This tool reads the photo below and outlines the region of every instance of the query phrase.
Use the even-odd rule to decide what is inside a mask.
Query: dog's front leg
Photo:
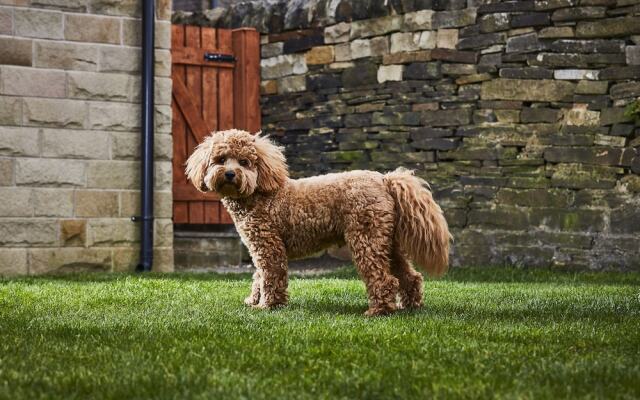
[[[260,277],[259,282],[259,301],[256,307],[261,308],[271,308],[286,305],[288,298],[288,294],[287,290],[288,284],[287,261],[286,252],[283,244],[280,243],[276,245],[260,247],[259,249],[255,249],[254,254],[252,254],[254,263],[257,268]]]
[[[253,280],[250,294],[244,301],[245,305],[254,306],[258,305],[260,298],[260,289],[262,285],[262,280],[261,271],[258,269],[253,275]]]

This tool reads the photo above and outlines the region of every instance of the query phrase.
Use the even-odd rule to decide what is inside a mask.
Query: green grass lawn
[[[0,399],[66,398],[200,398],[204,399],[397,398],[639,398],[640,390],[640,274],[588,274],[506,269],[455,270],[443,280],[426,282],[426,308],[417,312],[402,312],[390,317],[365,318],[366,300],[363,284],[348,271],[328,277],[290,280],[290,306],[273,312],[247,309],[242,302],[249,289],[249,276],[193,275],[113,275],[97,274],[0,280]]]

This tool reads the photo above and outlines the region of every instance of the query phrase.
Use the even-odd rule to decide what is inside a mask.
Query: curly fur
[[[333,245],[348,245],[359,273],[366,284],[369,301],[368,315],[388,314],[398,308],[417,308],[423,305],[423,278],[411,265],[410,259],[432,276],[444,275],[448,267],[449,244],[451,237],[442,211],[433,199],[427,183],[408,170],[400,169],[384,175],[374,171],[353,171],[299,179],[290,179],[282,149],[260,134],[254,136],[245,131],[230,130],[214,133],[198,146],[187,162],[186,173],[198,191],[217,191],[230,214],[243,241],[248,248],[256,268],[251,293],[244,301],[249,306],[268,308],[285,305],[288,299],[287,259],[306,256]]]

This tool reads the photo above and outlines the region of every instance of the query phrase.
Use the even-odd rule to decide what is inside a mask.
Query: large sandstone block
[[[125,218],[129,218],[136,215],[140,215],[140,209],[141,203],[139,191],[122,191],[120,194],[120,212],[119,216]],[[156,191],[154,194],[154,215],[159,218],[171,218],[173,211],[173,201],[172,192],[168,191]]]
[[[85,163],[81,161],[54,159],[41,159],[21,158],[16,160],[15,182],[19,185],[44,186],[84,186],[85,182]]]
[[[139,189],[139,162],[127,161],[91,161],[87,168],[87,187],[99,189]]]
[[[66,93],[65,86],[65,73],[62,71],[39,69],[19,67],[1,67],[0,76],[2,83],[2,93],[9,95],[27,96],[48,97],[65,97]]]
[[[8,158],[0,158],[0,186],[13,186],[14,182],[14,159]]]
[[[14,248],[10,249],[0,249],[0,276],[9,276],[26,275],[28,272],[27,249]]]
[[[107,249],[83,248],[58,248],[54,249],[29,249],[29,273],[33,275],[38,275],[48,273],[63,273],[93,271],[110,271],[112,263],[111,258],[111,251]]]
[[[93,71],[97,70],[98,54],[96,47],[92,45],[67,43],[52,41],[36,41],[34,45],[34,66],[41,68],[52,68],[70,70]]]
[[[93,15],[71,14],[65,14],[64,39],[72,41],[89,42],[93,42],[115,44],[120,44],[121,41],[120,36],[121,26],[120,19]]]
[[[22,125],[22,99],[15,97],[0,96],[0,124],[7,125]]]
[[[111,132],[111,153],[113,159],[130,160],[139,159],[141,154],[140,147],[140,140],[138,132]],[[172,136],[163,134],[156,134],[154,140],[154,156],[156,160],[171,160],[173,155]]]
[[[33,189],[30,201],[32,204],[34,212],[34,216],[39,217],[68,217],[72,216],[73,210],[73,190],[56,188],[54,189]]]
[[[0,34],[5,35],[11,35],[13,32],[13,10],[9,8],[4,9],[0,9]]]
[[[64,219],[60,221],[60,237],[61,245],[67,247],[84,247],[86,243],[86,227],[87,219]]]
[[[30,66],[32,65],[33,47],[33,42],[29,39],[25,39],[9,37],[0,37],[0,64],[7,65],[13,65]]]
[[[0,131],[0,155],[19,156],[36,156],[40,154],[40,141],[38,129],[34,128],[1,127]]]
[[[98,48],[99,60],[98,71],[105,72],[116,72],[137,73],[140,71],[141,55],[141,49],[139,48],[106,46],[99,46]]]
[[[123,16],[130,17],[141,17],[142,4],[136,0],[121,0],[117,1],[111,0],[88,0],[87,5],[90,12],[94,14]],[[159,3],[158,11],[162,11],[166,6],[162,8],[162,3]]]
[[[85,120],[87,116],[87,106],[85,102],[81,101],[55,99],[33,98],[24,98],[24,121],[25,125],[36,126],[42,126],[72,128],[81,128],[85,126]]]
[[[566,100],[573,95],[575,88],[575,84],[570,82],[550,80],[530,80],[508,79],[497,79],[490,81],[486,81],[482,83],[481,96],[482,100],[511,100],[534,101],[561,101]]]
[[[140,129],[140,105],[136,104],[105,102],[91,102],[89,106],[89,125],[91,129],[111,130],[122,131],[132,131]]]
[[[78,190],[75,194],[75,209],[74,213],[76,217],[87,217],[94,218],[98,217],[102,218],[109,217],[117,217],[119,213],[119,199],[118,192],[114,191],[94,190]]]
[[[0,201],[0,217],[30,217],[33,213],[33,207],[30,202],[32,190],[27,188],[3,187],[0,190],[0,197],[3,201]]]
[[[21,247],[39,245],[47,246],[56,245],[58,242],[58,224],[56,220],[25,218],[21,219],[9,218],[0,219],[0,246]]]
[[[15,34],[18,36],[49,39],[63,39],[63,13],[56,11],[41,10],[30,8],[17,8],[14,10]]]
[[[109,133],[98,131],[64,130],[52,129],[42,129],[43,155],[47,157],[63,158],[110,159],[109,148],[110,138]]]
[[[134,101],[139,99],[140,86],[138,77],[126,74],[82,72],[68,72],[68,94],[69,98],[88,99],[118,101]]]
[[[89,220],[87,228],[87,245],[91,247],[97,247],[134,246],[139,240],[140,224],[127,219],[105,218],[107,219],[95,219]]]

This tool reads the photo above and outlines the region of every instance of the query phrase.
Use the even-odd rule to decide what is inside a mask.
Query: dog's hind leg
[[[391,239],[388,227],[371,226],[365,231],[361,226],[355,231],[347,232],[344,237],[352,253],[353,258],[359,273],[364,280],[367,290],[369,302],[369,307],[364,315],[371,316],[388,314],[396,310],[396,298],[399,284],[397,279],[390,273],[390,261]],[[382,221],[378,221],[382,225]]]
[[[250,294],[244,301],[245,305],[254,306],[258,304],[260,300],[260,288],[262,284],[262,278],[260,269],[256,271],[253,275],[253,281]]]
[[[413,268],[407,257],[398,246],[394,245],[394,249],[392,254],[391,267],[391,272],[399,281],[400,308],[407,309],[413,309],[423,307],[423,276]]]

